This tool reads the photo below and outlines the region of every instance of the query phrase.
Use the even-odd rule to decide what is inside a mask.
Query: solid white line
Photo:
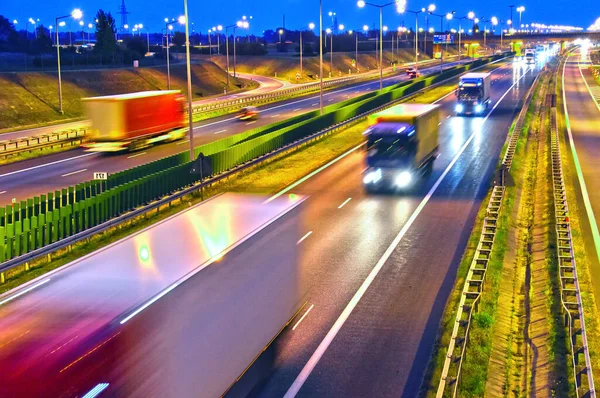
[[[247,125],[251,125],[255,123],[256,123],[256,121],[252,121],[245,124]]]
[[[591,205],[591,201],[588,193],[587,186],[584,179],[581,165],[579,162],[578,156],[571,128],[568,110],[565,86],[565,78],[566,62],[563,66],[562,75],[562,88],[563,106],[565,115],[565,119],[569,142],[580,187],[584,204],[592,232],[592,236],[598,259],[600,259],[600,232],[593,209]],[[585,83],[585,79],[582,75],[582,78]]]
[[[189,139],[182,141],[176,143],[176,145],[179,145],[184,144],[189,142]]]
[[[342,204],[338,206],[338,209],[340,209],[346,205],[352,198],[349,197],[349,198],[345,200]]]
[[[219,134],[227,131],[227,129],[225,129],[221,130],[213,133],[215,134]]]
[[[135,158],[146,154],[146,152],[141,152],[143,153],[140,153],[127,157],[129,159]]]
[[[308,314],[314,307],[314,304],[312,304],[308,309],[298,321],[294,326],[292,329],[293,330],[295,330],[298,326],[304,319]]]
[[[584,83],[587,88],[588,92],[599,111],[600,111],[600,105],[596,99],[589,85],[588,84],[586,79],[582,72],[581,67],[582,66],[578,65],[581,76]]]
[[[0,191],[0,195],[7,193],[7,191]]]
[[[301,243],[310,236],[313,232],[314,231],[310,231],[304,235],[299,241],[298,239],[297,245]]]
[[[455,164],[477,134],[478,130],[474,130],[470,136],[415,210],[403,227],[352,298],[304,367],[284,396],[284,398],[294,398],[310,375],[342,327],[380,271],[418,216]],[[521,79],[527,75],[523,74],[504,94],[484,119],[482,125],[485,123],[491,114],[517,83]]]
[[[65,177],[69,176],[83,172],[87,171],[89,169],[85,168],[87,169],[83,169],[76,171],[72,172],[61,175],[61,177]]]
[[[0,301],[0,305],[2,305],[19,297],[35,289],[36,288],[41,286],[46,283],[50,281],[50,278],[47,278],[36,284],[18,293],[7,298],[2,301]]]
[[[23,169],[3,174],[0,175],[0,178],[25,172],[53,165],[58,164],[72,160],[95,155],[99,155],[96,153],[88,153],[81,155],[70,158],[68,158],[44,164]]]

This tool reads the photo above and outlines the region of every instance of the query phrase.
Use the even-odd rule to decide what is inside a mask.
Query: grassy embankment
[[[57,79],[55,72],[32,72],[0,73],[0,133],[17,128],[36,127],[54,122],[80,118],[84,116],[84,112],[81,98],[86,97],[150,90],[165,90],[167,86],[166,68],[132,68],[128,69],[111,69],[83,71],[66,71],[62,73],[63,91],[63,106],[65,113],[62,117],[58,112]],[[192,66],[192,88],[195,99],[222,94],[226,84],[226,73],[214,63],[203,62]],[[186,92],[186,65],[174,64],[171,69],[171,88]],[[244,89],[256,87],[256,83],[232,78],[228,91]]]
[[[261,57],[237,56],[237,71],[244,73],[251,73],[266,76],[277,77],[293,83],[303,83],[316,81],[319,71],[319,59],[318,52],[315,56],[303,56],[303,74],[300,79],[296,79],[296,75],[299,71],[299,57],[290,53],[289,55],[269,56]],[[343,53],[333,53],[333,70],[332,77],[338,77],[347,76],[350,70],[354,75],[357,71],[352,65],[352,60],[356,58],[354,52]],[[412,49],[401,49],[398,54],[392,55],[391,50],[385,50],[383,56],[383,64],[386,68],[391,66],[393,61],[398,61],[400,64],[414,62],[414,53]],[[359,53],[357,62],[359,72],[364,72],[378,70],[378,59],[373,51],[367,53]],[[322,57],[324,62],[323,69],[324,77],[329,77],[331,60],[329,52]],[[214,57],[215,62],[225,69],[225,57]],[[419,57],[419,61],[430,59],[426,56]],[[449,49],[448,54],[454,55],[455,51]]]

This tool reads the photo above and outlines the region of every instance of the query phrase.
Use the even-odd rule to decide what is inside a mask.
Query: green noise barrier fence
[[[89,181],[0,208],[0,263],[19,256],[100,224],[131,210],[182,189],[199,181],[199,176],[190,173],[191,163],[187,151],[117,173],[104,182]],[[500,58],[493,57],[468,64],[447,69],[443,73],[397,84],[386,88],[380,93],[376,91],[326,107],[322,116],[317,110],[277,123],[200,146],[195,149],[195,154],[204,153],[212,163],[213,174],[219,174],[331,126],[344,121],[441,81]]]

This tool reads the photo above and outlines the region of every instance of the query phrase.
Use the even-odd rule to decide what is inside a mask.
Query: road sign
[[[356,65],[356,60],[354,59],[352,59],[352,66],[355,67]]]
[[[200,174],[202,180],[206,176],[212,175],[212,164],[210,158],[206,157],[203,153],[200,153],[197,158],[194,162],[192,169],[190,171],[191,174]]]
[[[94,180],[107,180],[108,176],[108,173],[106,172],[94,172],[93,177]]]
[[[452,44],[456,41],[453,34],[444,34],[442,35],[438,34],[433,36],[433,43],[436,44]]]
[[[12,204],[15,204],[17,202],[16,198],[12,198]]]

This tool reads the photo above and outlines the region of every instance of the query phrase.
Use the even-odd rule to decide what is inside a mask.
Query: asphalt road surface
[[[189,147],[189,140],[181,140],[174,143],[159,145],[138,152],[118,155],[108,155],[96,153],[87,153],[80,149],[37,158],[0,167],[0,205],[10,204],[13,199],[22,200],[82,182],[91,180],[94,172],[102,172],[113,173],[184,151]],[[210,142],[257,127],[271,124],[319,108],[318,95],[307,97],[261,107],[261,118],[257,121],[241,122],[231,115],[196,123],[194,129],[194,143],[197,145]],[[324,93],[324,102],[325,106],[379,89],[379,81],[373,81],[349,87],[332,90]],[[385,87],[408,79],[404,73],[384,79]],[[423,69],[424,73],[436,71],[437,67]]]
[[[598,233],[597,218],[600,213],[600,156],[600,105],[600,88],[588,68],[587,64],[579,64],[580,56],[578,53],[569,57],[565,66],[564,75],[564,82],[566,105],[571,130],[567,138],[572,144],[571,150],[577,155],[576,170],[580,169],[581,175],[571,183],[579,187],[582,200],[580,204],[581,216],[586,220],[583,224],[586,229],[584,235],[586,248],[592,255],[588,256],[591,266],[593,278],[597,281],[600,276],[600,237]],[[600,299],[600,288],[599,284],[594,284],[595,297]]]

